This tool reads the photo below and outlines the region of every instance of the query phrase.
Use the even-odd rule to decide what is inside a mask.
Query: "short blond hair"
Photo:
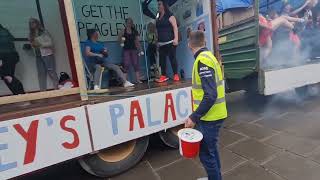
[[[198,48],[203,47],[206,45],[205,35],[203,31],[202,31],[196,30],[198,31],[193,31],[190,33],[189,42],[190,46],[194,48]]]

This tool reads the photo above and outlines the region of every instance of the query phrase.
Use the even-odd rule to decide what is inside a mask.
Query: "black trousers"
[[[173,72],[175,73],[173,74],[178,74],[178,66],[176,56],[176,46],[172,45],[174,44],[169,44],[167,45],[166,45],[159,47],[159,57],[161,69],[162,75],[166,76],[167,75],[166,70],[167,66],[166,59],[167,61],[167,57],[169,57]]]
[[[149,44],[147,49],[147,53],[148,59],[150,64],[149,64],[150,66],[156,64],[156,60],[157,46],[153,44]]]
[[[2,60],[2,65],[0,68],[0,76],[10,90],[14,95],[22,94],[26,94],[25,93],[22,83],[15,77],[15,69],[16,65],[19,60],[19,55],[15,52],[13,53],[1,53],[0,56],[0,60]],[[6,78],[4,78],[8,76],[12,78],[12,80],[10,83]]]

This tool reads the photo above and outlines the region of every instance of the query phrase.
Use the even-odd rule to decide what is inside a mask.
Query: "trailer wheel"
[[[176,127],[166,130],[168,131],[162,131],[158,133],[160,138],[163,142],[163,143],[169,147],[177,149],[178,147],[179,149],[179,144],[178,131],[184,127],[184,125],[181,125]]]
[[[86,156],[80,159],[79,162],[82,168],[92,175],[105,178],[114,176],[122,173],[128,170],[136,165],[143,157],[147,149],[149,142],[149,137],[147,136],[142,138],[121,144],[104,150],[102,150],[98,153],[93,155]]]

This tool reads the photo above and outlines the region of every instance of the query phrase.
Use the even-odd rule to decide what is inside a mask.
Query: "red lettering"
[[[22,136],[27,143],[25,155],[24,161],[24,165],[31,163],[34,161],[36,153],[37,137],[38,128],[39,120],[34,120],[36,121],[32,121],[27,132],[26,132],[20,124],[16,124],[13,126],[18,133]]]
[[[169,110],[171,111],[173,121],[177,120],[176,119],[176,116],[174,104],[173,98],[171,93],[167,93],[169,94],[166,94],[165,112],[164,121],[164,123],[167,123],[168,122]]]
[[[134,124],[135,116],[138,120],[140,129],[141,128],[145,128],[144,120],[143,117],[141,108],[138,100],[136,100],[131,102],[130,115],[130,126],[129,131],[133,131],[134,127]]]
[[[64,116],[60,122],[60,126],[63,130],[72,134],[74,138],[73,142],[69,143],[70,142],[66,142],[62,143],[62,146],[67,149],[74,149],[78,147],[80,143],[79,137],[77,131],[75,129],[67,127],[66,124],[69,121],[76,121],[75,117],[73,116],[65,116],[65,118]]]

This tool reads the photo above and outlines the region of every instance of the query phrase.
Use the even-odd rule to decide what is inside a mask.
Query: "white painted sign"
[[[263,76],[264,78],[264,95],[270,95],[279,93],[291,90],[294,90],[295,88],[302,87],[308,85],[315,84],[320,82],[320,63],[316,63],[312,64],[308,64],[290,68],[275,70],[265,71]]]
[[[93,140],[94,150],[98,150],[113,146],[114,145],[151,134],[156,132],[182,124],[187,117],[192,113],[191,98],[191,88],[185,88],[146,95],[137,97],[88,106],[88,110],[89,114]]]
[[[84,106],[80,108],[77,108],[45,114],[18,119],[0,122],[0,179],[7,179],[24,174],[52,165],[80,156],[92,152]]]
[[[87,29],[97,29],[100,33],[101,36],[99,40],[102,41],[117,41],[117,37],[119,32],[124,29],[125,19],[131,17],[135,23],[137,31],[141,34],[143,27],[143,22],[141,21],[143,14],[139,12],[141,12],[140,0],[119,0],[115,1],[97,0],[77,0],[73,1],[75,10],[77,25],[80,36],[81,42],[87,39],[86,33]]]

